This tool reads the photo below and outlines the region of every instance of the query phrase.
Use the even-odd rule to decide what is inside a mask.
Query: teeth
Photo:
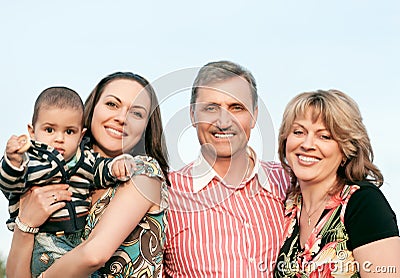
[[[214,136],[218,138],[229,138],[235,136],[232,134],[224,134],[216,133]]]
[[[112,133],[114,133],[114,134],[119,136],[123,136],[123,133],[111,128],[108,128],[106,129]]]
[[[318,162],[319,160],[315,158],[311,157],[301,156],[299,156],[299,159],[306,162]]]

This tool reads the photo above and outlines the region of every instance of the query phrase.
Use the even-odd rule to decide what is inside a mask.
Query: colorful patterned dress
[[[167,223],[166,215],[168,204],[168,200],[167,185],[161,169],[158,163],[155,159],[145,156],[135,156],[136,167],[134,175],[145,175],[152,178],[157,178],[162,181],[160,210],[148,212],[105,265],[96,272],[92,274],[92,277],[161,277],[162,273],[163,253],[165,238],[165,230]],[[92,207],[88,215],[84,238],[86,239],[94,228],[118,189],[118,185],[108,189],[96,203]]]
[[[302,206],[302,198],[301,193],[286,201],[285,216],[285,229],[284,234],[285,242],[281,249],[275,268],[275,277],[352,277],[361,277],[358,271],[360,266],[354,259],[352,249],[375,240],[398,235],[398,230],[396,222],[396,217],[380,190],[374,185],[368,183],[363,185],[345,185],[342,191],[332,197],[327,203],[324,210],[303,249],[300,245],[299,219]],[[357,194],[362,197],[353,198],[352,211],[345,215],[346,209],[349,205],[350,198],[361,186],[366,193]],[[364,230],[350,240],[349,235],[350,225],[357,225],[356,230]],[[380,227],[369,228],[368,225],[373,225],[381,220],[375,218],[382,218],[385,225],[379,225]],[[366,206],[372,209],[382,208],[374,215],[364,209]],[[353,219],[364,219],[362,224]],[[379,236],[374,238],[369,233]],[[369,223],[365,223],[367,219],[371,219]],[[371,195],[372,199],[364,198]]]

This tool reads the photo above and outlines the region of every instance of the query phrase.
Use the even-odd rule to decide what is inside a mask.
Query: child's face
[[[82,126],[82,120],[83,112],[79,110],[70,108],[61,109],[56,107],[42,107],[39,112],[37,120],[34,126],[30,126],[28,127],[30,135],[33,140],[39,141],[55,148],[59,152],[61,153],[66,161],[70,160],[75,154],[85,131]]]

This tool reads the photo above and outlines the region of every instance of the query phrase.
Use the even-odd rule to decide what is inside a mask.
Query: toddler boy
[[[83,118],[84,108],[81,98],[75,91],[65,87],[50,87],[42,92],[38,97],[35,103],[32,123],[27,127],[32,141],[27,138],[13,136],[8,140],[5,154],[0,163],[0,188],[9,201],[9,208],[10,218],[7,222],[8,229],[13,230],[15,225],[25,232],[36,233],[33,252],[31,269],[34,276],[38,275],[43,272],[57,259],[80,243],[91,201],[90,194],[91,189],[108,187],[114,184],[119,180],[126,180],[128,173],[127,166],[122,162],[131,163],[131,156],[125,154],[113,159],[103,158],[88,147],[88,138],[84,138],[85,131]],[[28,227],[18,219],[19,197],[33,186],[43,186],[57,183],[69,184],[69,189],[72,193],[72,200],[66,203],[65,207],[56,212],[39,228]],[[57,196],[51,195],[51,202],[57,202]],[[24,143],[28,143],[27,148]]]

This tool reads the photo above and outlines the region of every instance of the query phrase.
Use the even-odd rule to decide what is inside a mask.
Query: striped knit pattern
[[[172,187],[169,192],[170,196],[170,206],[165,255],[165,266],[164,273],[166,277],[272,277],[274,265],[283,240],[283,206],[286,190],[290,184],[289,179],[280,164],[273,162],[259,162],[258,167],[242,185],[236,188],[229,188],[215,176],[204,189],[196,193],[192,192],[193,180],[191,173],[193,163],[177,172],[171,172],[170,177]],[[267,179],[267,184],[262,187],[259,178],[262,171]]]
[[[116,179],[112,177],[108,170],[108,165],[112,160],[108,158],[101,158],[98,154],[91,151],[87,146],[88,140],[84,138],[77,153],[77,163],[71,168],[68,167],[66,162],[61,154],[50,146],[39,142],[32,141],[33,146],[28,151],[28,157],[27,165],[18,170],[11,166],[4,157],[0,162],[0,188],[9,201],[9,208],[10,218],[7,222],[8,229],[13,230],[15,224],[14,222],[19,210],[19,201],[20,195],[27,191],[31,186],[44,186],[50,184],[64,183],[70,185],[68,190],[72,192],[72,201],[67,203],[64,208],[54,213],[44,225],[39,229],[43,232],[55,232],[59,231],[74,232],[83,228],[85,224],[85,219],[89,209],[91,201],[89,192],[97,186],[108,187],[116,183]]]

